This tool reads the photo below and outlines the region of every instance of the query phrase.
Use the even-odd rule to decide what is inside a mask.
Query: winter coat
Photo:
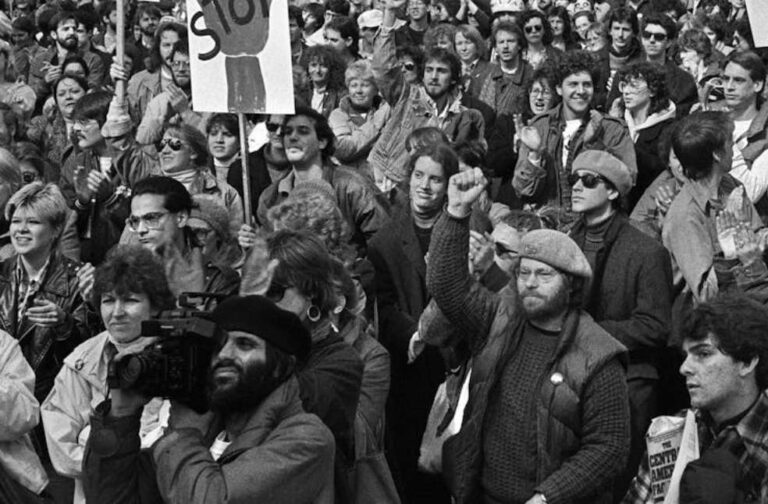
[[[436,109],[436,105],[421,83],[408,84],[404,80],[396,56],[393,30],[382,27],[377,34],[374,44],[375,49],[373,63],[374,75],[383,97],[393,107],[390,119],[384,127],[368,158],[371,167],[396,182],[403,182],[407,177],[407,165],[408,153],[404,148],[405,140],[411,132],[420,127],[435,126],[442,130],[448,137],[451,142],[460,143],[466,140],[485,140],[485,124],[481,113],[473,109],[468,109],[461,104],[461,93],[458,87],[449,92],[447,108],[442,113]]]
[[[373,108],[363,115],[352,107],[349,97],[345,96],[340,102],[338,107],[331,112],[329,118],[329,124],[336,137],[336,146],[334,155],[340,162],[365,174],[373,179],[373,174],[368,170],[367,158],[373,145],[378,139],[382,129],[390,118],[391,107],[378,96],[374,100]]]
[[[23,353],[36,375],[35,388],[35,396],[40,403],[45,399],[53,385],[54,379],[62,365],[65,358],[74,348],[93,334],[93,328],[99,325],[94,315],[80,296],[76,274],[79,268],[79,264],[54,252],[50,258],[39,288],[36,294],[31,295],[27,302],[27,306],[31,306],[35,299],[52,301],[64,311],[66,318],[64,323],[56,327],[48,328],[34,325],[23,314],[21,319],[17,319],[19,305],[24,302],[19,293],[20,278],[16,268],[20,268],[18,256],[14,256],[0,263],[0,322],[2,329],[8,332],[18,341]]]
[[[75,479],[75,489],[74,504],[85,504],[81,478],[84,450],[90,431],[90,418],[99,404],[105,400],[109,393],[107,378],[110,358],[106,350],[109,340],[109,332],[105,331],[84,342],[72,351],[64,360],[64,364],[56,377],[53,389],[41,406],[41,413],[48,449],[52,464],[58,474]],[[152,426],[158,425],[158,413],[163,400],[154,398],[145,408],[145,412],[142,416],[142,443],[146,447],[152,445],[144,439]],[[142,348],[147,342],[147,338],[139,338],[126,347]],[[165,412],[167,422],[167,406]]]
[[[526,106],[528,99],[526,88],[530,85],[534,69],[520,57],[518,69],[511,79],[506,79],[499,65],[489,63],[484,73],[479,79],[480,83],[478,98],[493,108],[497,116],[501,116],[522,113],[526,110]]]
[[[52,117],[41,115],[32,118],[28,124],[26,133],[28,140],[38,146],[41,152],[44,152],[46,157],[50,162],[55,173],[45,173],[46,182],[58,182],[60,174],[59,171],[62,164],[62,159],[65,152],[72,145],[67,130],[66,123],[61,115],[57,110]]]
[[[91,419],[91,431],[85,451],[83,467],[85,493],[87,502],[158,504],[163,503],[212,504],[216,503],[241,504],[260,502],[279,504],[334,504],[333,473],[334,440],[330,432],[315,415],[305,413],[301,405],[298,382],[290,377],[254,408],[243,430],[223,452],[219,460],[213,460],[209,448],[223,428],[223,418],[216,416],[204,434],[194,428],[178,429],[169,428],[164,436],[148,451],[139,451],[139,415],[114,419],[108,417],[109,402],[101,403]]]
[[[33,393],[34,389],[35,375],[23,354],[17,341],[5,331],[0,331],[0,395],[0,409],[3,413],[0,422],[0,470],[6,473],[17,483],[36,494],[42,492],[48,483],[48,478],[40,460],[31,442],[30,433],[39,423],[39,404]]]
[[[604,242],[597,254],[591,285],[583,294],[583,307],[601,327],[625,346],[629,351],[628,379],[637,378],[658,379],[658,352],[666,347],[671,321],[671,308],[673,300],[671,260],[668,252],[660,243],[651,239],[632,226],[625,215],[615,214],[604,236]],[[581,218],[569,234],[582,249],[586,239],[586,225]]]
[[[563,115],[563,105],[561,104],[553,109],[534,118],[530,124],[538,131],[542,141],[541,160],[538,167],[528,160],[529,149],[523,144],[520,148],[512,184],[516,192],[525,202],[540,205],[548,204],[563,208],[570,209],[571,205],[570,200],[571,188],[567,181],[573,160],[581,152],[592,149],[607,151],[621,160],[627,165],[634,180],[637,175],[637,164],[634,146],[623,121],[603,115],[591,138],[585,138],[587,132],[592,130],[590,125],[591,119],[588,113],[570,143],[569,155],[565,167],[562,162],[563,136],[566,121]]]

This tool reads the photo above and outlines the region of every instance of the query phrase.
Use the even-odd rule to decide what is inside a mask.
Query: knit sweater
[[[559,334],[540,330],[531,324],[527,324],[518,350],[504,366],[495,394],[491,395],[484,424],[482,482],[484,493],[493,499],[505,502],[524,502],[533,494],[536,476],[536,466],[529,463],[537,454],[535,420],[539,383],[557,346]]]

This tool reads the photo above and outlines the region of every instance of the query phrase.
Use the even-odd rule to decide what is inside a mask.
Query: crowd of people
[[[126,44],[119,55],[115,1],[14,0],[0,16],[0,503],[152,503],[481,504],[660,503],[668,485],[675,503],[768,503],[768,128],[767,51],[756,48],[745,0],[290,0],[288,8],[295,114],[247,114],[247,157],[242,158],[238,116],[195,110],[184,0],[126,3]],[[670,479],[651,465],[646,432],[660,415],[692,419],[700,453]],[[173,351],[153,318],[215,322],[208,342],[167,362],[176,372],[164,374],[147,352]],[[189,395],[159,392],[176,383],[194,388]],[[140,376],[127,386],[117,368]],[[191,387],[193,371],[206,378]]]

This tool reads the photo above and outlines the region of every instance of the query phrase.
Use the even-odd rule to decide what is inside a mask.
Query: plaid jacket
[[[710,448],[725,448],[738,456],[742,470],[741,475],[745,488],[749,489],[746,502],[768,502],[768,391],[762,393],[759,399],[751,409],[737,424],[728,426],[716,434],[707,415],[697,410],[696,415],[700,446],[702,453]],[[652,504],[651,478],[647,454],[643,458],[637,475],[624,498],[621,504]],[[684,411],[677,416],[685,416]],[[730,435],[735,431],[736,435]]]

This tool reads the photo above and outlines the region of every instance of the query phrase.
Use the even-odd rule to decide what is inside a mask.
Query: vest
[[[579,450],[581,435],[581,396],[584,388],[596,370],[615,357],[619,357],[623,365],[627,364],[625,347],[597,325],[586,312],[569,312],[557,349],[540,385],[536,419],[537,431],[537,485],[560,467],[564,461]],[[460,432],[446,441],[443,454],[444,473],[457,504],[482,502],[481,489],[479,484],[482,462],[482,428],[489,397],[496,386],[504,366],[519,344],[526,321],[509,303],[502,302],[496,314],[486,343],[473,358],[473,371],[464,423]],[[590,503],[610,502],[611,496],[610,487],[589,498]]]

